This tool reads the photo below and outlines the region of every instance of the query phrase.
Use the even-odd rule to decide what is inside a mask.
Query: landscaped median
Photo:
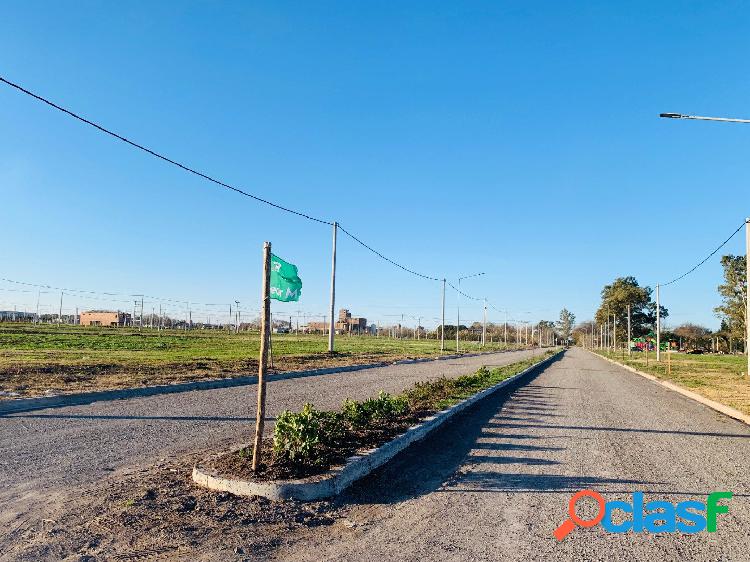
[[[417,384],[398,395],[393,396],[382,392],[376,397],[361,402],[346,400],[339,411],[319,411],[307,403],[299,413],[284,411],[276,419],[273,438],[263,441],[267,461],[256,473],[250,467],[251,451],[248,446],[241,446],[200,463],[194,468],[192,477],[197,484],[214,490],[249,496],[262,496],[276,500],[286,499],[315,500],[336,495],[355,481],[376,469],[412,443],[419,440],[458,413],[490,394],[528,374],[559,355],[561,351],[549,350],[537,357],[493,369],[481,368],[476,373],[452,379],[444,378]]]
[[[725,414],[750,424],[750,381],[745,374],[746,364],[746,357],[742,355],[729,355],[707,354],[699,355],[665,352],[661,354],[661,361],[655,361],[655,352],[634,352],[630,356],[623,352],[614,353],[610,351],[596,350],[593,352],[636,373],[652,379],[669,388],[681,393]]]

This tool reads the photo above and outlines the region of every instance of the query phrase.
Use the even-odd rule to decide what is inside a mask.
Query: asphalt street
[[[515,391],[489,398],[361,482],[339,500],[339,519],[336,524],[314,528],[287,542],[272,558],[279,560],[497,561],[502,560],[749,560],[750,428],[576,347]],[[712,491],[732,491],[728,514],[719,514],[716,533],[607,533],[601,527],[577,528],[560,543],[552,533],[566,518],[570,496],[581,489],[594,489],[608,500],[630,500],[633,492],[645,492],[645,501],[664,500],[674,503],[689,500],[704,501]],[[597,510],[587,498],[578,504],[580,517],[593,517]]]

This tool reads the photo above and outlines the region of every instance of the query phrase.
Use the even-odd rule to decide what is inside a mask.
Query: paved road
[[[241,387],[197,391],[36,411],[0,417],[0,507],[0,527],[24,517],[35,504],[49,502],[53,498],[63,502],[65,490],[75,490],[75,486],[92,482],[116,469],[148,463],[170,455],[217,445],[249,441],[254,426],[256,385]],[[448,360],[395,365],[350,372],[274,381],[268,384],[268,413],[270,421],[283,409],[298,409],[307,401],[321,408],[337,408],[346,397],[361,399],[374,395],[380,390],[397,393],[415,382],[443,376],[454,377],[471,372],[483,365],[504,365],[531,356],[534,352],[521,351],[491,354]],[[272,422],[266,429],[272,431]]]
[[[341,500],[340,515],[347,517],[334,525],[313,529],[275,554],[281,560],[497,561],[502,560],[749,560],[750,428],[578,349],[573,349],[531,381],[508,396],[491,397],[360,484]],[[600,527],[576,530],[561,544],[551,534],[564,518],[571,494],[585,488],[597,489],[608,499],[628,499],[633,491],[646,491],[646,501],[659,498],[672,502],[694,499],[705,501],[707,493],[720,489],[734,492],[729,514],[719,516],[718,532],[693,535],[606,534]]]

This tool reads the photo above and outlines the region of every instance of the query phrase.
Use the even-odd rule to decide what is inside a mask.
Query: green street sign
[[[284,302],[298,301],[301,294],[302,282],[298,275],[298,270],[296,266],[287,262],[275,255],[271,253],[270,292],[270,298]]]

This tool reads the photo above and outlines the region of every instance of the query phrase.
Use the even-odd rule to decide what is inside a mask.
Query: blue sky
[[[750,9],[741,2],[577,3],[540,2],[263,2],[6,3],[0,23],[0,74],[161,152],[258,195],[326,219],[337,221],[389,257],[427,275],[449,278],[484,270],[485,276],[461,287],[522,319],[552,319],[564,305],[582,320],[592,317],[602,286],[620,275],[633,275],[648,286],[674,278],[701,259],[750,215],[748,157],[750,126],[658,119],[660,111],[750,117],[747,31]],[[0,89],[0,191],[4,237],[0,248],[1,278],[114,293],[142,293],[198,303],[242,302],[243,308],[258,308],[262,241],[271,240],[278,255],[298,265],[304,285],[301,303],[273,305],[276,313],[327,311],[331,228],[283,213],[216,187],[113,140],[3,85]],[[429,327],[439,315],[440,284],[409,276],[341,235],[338,256],[338,305],[383,323],[421,315]],[[717,256],[695,273],[662,293],[673,324],[691,320],[715,327],[716,286],[722,275]],[[0,308],[34,303],[37,294],[6,290],[24,288],[0,282]],[[480,320],[481,305],[463,302],[462,320]],[[66,297],[65,308],[102,306],[105,302]],[[42,308],[57,309],[59,294],[42,294]],[[726,248],[729,253],[745,253],[739,234]],[[448,294],[449,320],[455,317],[455,293]],[[490,309],[490,320],[501,321],[503,315]]]

